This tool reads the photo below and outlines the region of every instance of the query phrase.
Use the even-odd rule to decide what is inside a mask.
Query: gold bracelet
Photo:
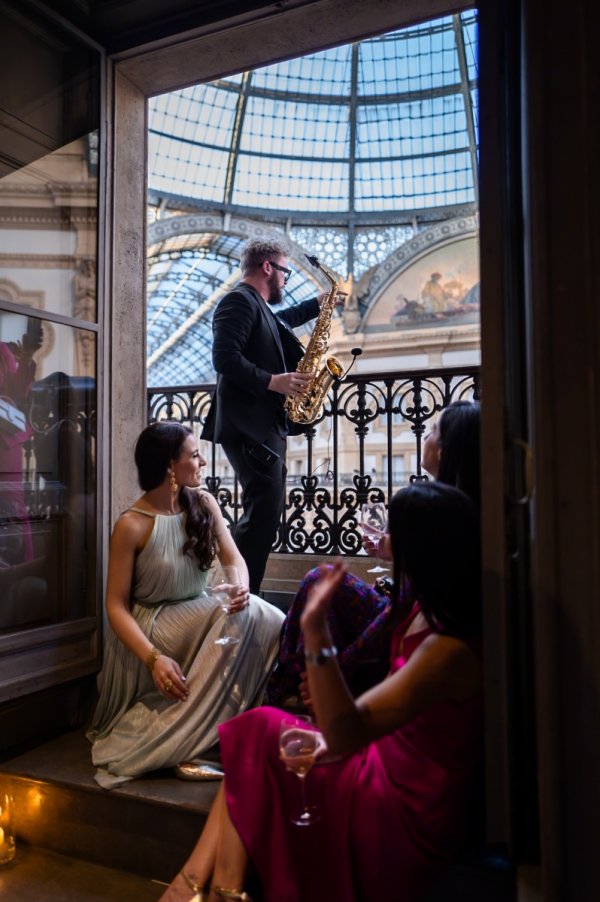
[[[152,674],[156,660],[162,655],[162,652],[155,647],[153,647],[147,657],[145,663],[149,673]]]

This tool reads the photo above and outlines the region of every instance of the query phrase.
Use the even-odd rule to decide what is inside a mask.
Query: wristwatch
[[[308,663],[321,666],[329,662],[328,661],[337,657],[338,652],[335,646],[321,648],[319,651],[315,653],[305,652],[305,661]]]

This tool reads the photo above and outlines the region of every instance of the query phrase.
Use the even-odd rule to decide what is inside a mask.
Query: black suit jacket
[[[303,349],[290,327],[301,325],[318,316],[319,307],[316,299],[303,302],[275,316],[262,298],[251,286],[241,283],[218,302],[213,321],[213,364],[217,373],[216,391],[202,433],[202,438],[221,443],[245,440],[254,443],[264,442],[270,433],[287,434],[288,425],[284,407],[284,396],[267,388],[273,374],[294,371],[303,353]]]

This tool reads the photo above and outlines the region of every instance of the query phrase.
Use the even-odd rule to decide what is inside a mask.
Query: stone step
[[[0,870],[0,896],[4,902],[34,899],[44,902],[107,902],[118,899],[130,902],[154,902],[160,898],[165,886],[182,866],[197,839],[219,784],[183,782],[164,770],[107,792],[94,782],[89,744],[80,730],[61,737],[0,765],[0,782],[11,785],[16,815],[17,852],[14,862]],[[481,857],[462,861],[444,871],[426,895],[425,902],[516,902],[515,874],[508,868],[490,867]],[[258,902],[261,896],[254,884],[251,895]]]
[[[260,595],[266,600],[278,607],[283,611],[287,612],[297,592],[301,581],[308,571],[323,563],[332,563],[333,557],[324,555],[308,554],[272,553],[268,559],[266,571],[262,582]],[[374,565],[373,558],[362,556],[343,558],[349,571],[369,583],[373,583],[375,575],[368,573],[368,568]]]
[[[324,563],[332,563],[334,557],[326,555],[312,554],[271,553],[268,560],[264,579],[262,585],[262,590],[270,590],[276,588],[295,593],[304,575],[313,568]],[[349,571],[368,582],[374,582],[375,575],[368,573],[368,569],[373,566],[375,562],[373,558],[363,555],[344,557],[344,561]]]
[[[22,846],[44,850],[168,883],[186,860],[201,830],[220,782],[186,782],[175,778],[170,771],[160,771],[108,791],[101,789],[93,778],[94,770],[90,756],[90,745],[81,731],[75,731],[36,748],[0,765],[0,781],[9,783],[13,794],[18,849]]]
[[[165,890],[162,883],[132,874],[40,849],[32,848],[21,843],[16,857],[10,865],[0,869],[0,897],[3,902],[99,902],[114,902],[119,899],[125,902],[156,902]]]

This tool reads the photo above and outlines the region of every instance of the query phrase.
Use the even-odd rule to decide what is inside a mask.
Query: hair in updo
[[[183,445],[189,435],[193,434],[191,429],[176,422],[163,421],[150,424],[141,433],[136,443],[134,456],[137,469],[139,486],[145,491],[149,491],[161,485],[172,461],[178,460],[181,454]],[[186,512],[185,528],[188,538],[183,548],[184,553],[192,552],[199,562],[200,569],[205,570],[209,569],[218,549],[214,517],[204,498],[195,490],[182,486],[180,490],[181,505]]]

